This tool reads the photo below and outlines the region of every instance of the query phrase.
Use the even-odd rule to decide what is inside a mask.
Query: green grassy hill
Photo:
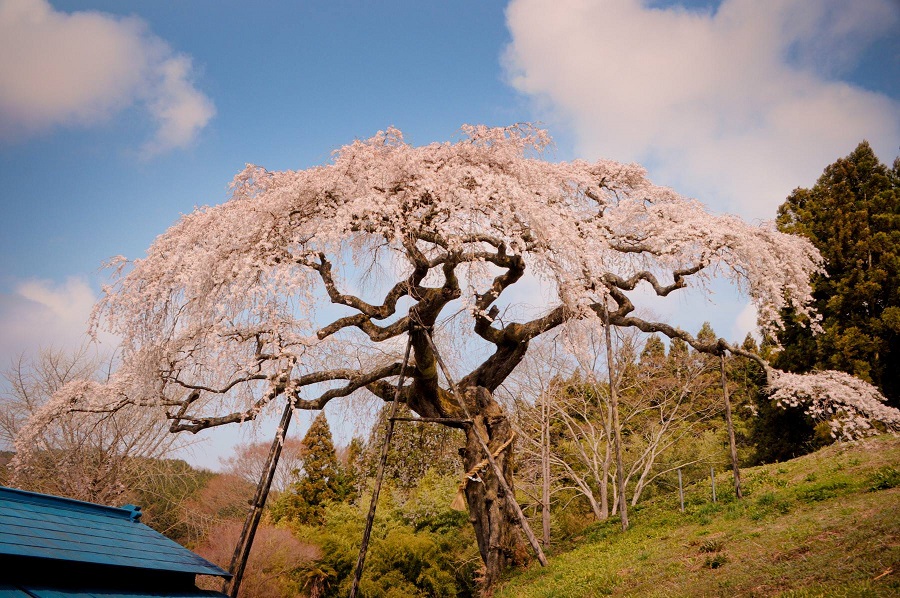
[[[709,483],[686,488],[684,513],[679,513],[677,495],[655,499],[630,511],[631,528],[623,534],[616,519],[590,526],[569,551],[550,555],[550,566],[543,569],[535,565],[504,583],[497,593],[498,598],[628,596],[651,597],[738,596],[837,597],[900,596],[900,438],[881,437],[850,445],[835,445],[792,461],[742,470],[745,499],[736,501],[729,472],[717,474],[718,503],[711,503]]]

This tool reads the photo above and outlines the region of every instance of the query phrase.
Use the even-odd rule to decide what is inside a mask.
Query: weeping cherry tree
[[[750,225],[733,216],[709,214],[701,204],[650,182],[641,166],[604,160],[552,163],[540,156],[551,140],[545,132],[525,124],[504,128],[465,126],[461,141],[414,147],[395,128],[339,149],[327,166],[275,173],[250,165],[235,177],[230,201],[187,214],[154,241],[143,260],[116,260],[112,282],[95,309],[92,327],[111,331],[122,339],[123,364],[106,384],[80,380],[65,387],[32,424],[35,428],[64,411],[114,411],[134,404],[157,410],[175,433],[250,421],[290,401],[296,409],[321,410],[333,399],[357,400],[365,395],[393,400],[407,334],[411,337],[412,357],[399,398],[415,413],[464,430],[466,441],[460,451],[466,470],[478,470],[466,483],[465,495],[490,586],[503,569],[521,562],[528,556],[510,501],[486,461],[476,434],[481,433],[512,488],[513,431],[507,414],[492,394],[522,361],[533,339],[576,320],[636,329],[682,339],[699,351],[755,356],[722,340],[700,340],[669,323],[639,318],[629,296],[640,287],[663,298],[687,286],[702,286],[714,275],[727,277],[753,300],[764,326],[778,327],[780,310],[789,307],[810,317],[810,274],[820,269],[820,255],[807,240],[778,232],[772,224]],[[539,313],[508,309],[517,283],[531,276],[551,299]],[[429,333],[444,358],[465,339],[464,356],[450,361],[469,421],[437,365]],[[841,403],[847,411],[880,407],[877,397],[864,396]],[[790,395],[793,379],[780,377],[779,392],[805,402],[813,391],[807,383],[799,396]]]

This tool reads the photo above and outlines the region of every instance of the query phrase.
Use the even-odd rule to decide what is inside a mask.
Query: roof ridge
[[[19,502],[36,503],[55,506],[72,510],[98,512],[125,519],[134,519],[134,511],[140,512],[140,508],[133,505],[126,505],[133,508],[126,508],[116,507],[94,503],[58,496],[38,493],[4,486],[0,486],[0,495],[9,494],[8,499]]]

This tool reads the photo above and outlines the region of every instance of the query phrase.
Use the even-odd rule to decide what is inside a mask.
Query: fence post
[[[712,502],[715,503],[717,502],[716,494],[715,475],[714,467],[711,467],[711,475],[712,497]]]
[[[680,511],[684,514],[684,499],[682,479],[682,472],[680,466],[677,470],[678,476],[679,491],[680,507]]]

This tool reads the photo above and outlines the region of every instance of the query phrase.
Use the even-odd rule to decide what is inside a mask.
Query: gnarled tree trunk
[[[488,445],[510,488],[513,488],[513,431],[509,419],[487,389],[478,386],[469,396],[474,396],[476,410],[472,410],[473,424],[466,428],[466,447],[460,450],[466,471],[470,473],[465,488],[470,521],[474,528],[480,552],[485,565],[485,572],[480,584],[488,593],[506,568],[522,564],[529,559],[528,548],[522,537],[516,513],[510,501],[516,497],[507,497],[493,470],[489,464],[476,435],[476,428],[488,441]]]

